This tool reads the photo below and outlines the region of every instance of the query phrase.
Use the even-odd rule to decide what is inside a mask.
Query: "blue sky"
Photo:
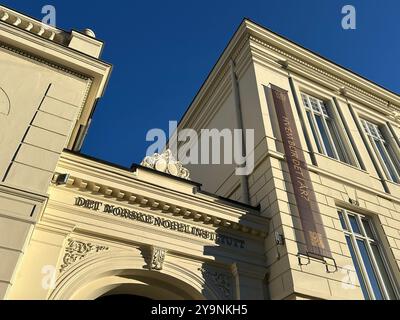
[[[358,0],[338,1],[334,0],[238,1],[120,1],[85,1],[67,0],[29,1],[1,1],[2,4],[37,18],[42,18],[41,7],[47,4],[53,4],[57,11],[57,26],[65,30],[90,28],[94,30],[98,38],[106,42],[102,59],[113,64],[114,68],[105,96],[101,99],[95,114],[93,124],[86,139],[82,152],[120,165],[129,166],[142,160],[150,143],[145,141],[146,133],[153,128],[167,129],[169,120],[179,120],[185,111],[239,24],[246,17],[346,67],[399,94],[400,76],[400,23],[399,18],[400,0]],[[357,29],[344,31],[341,27],[341,8],[348,3],[356,7],[357,13]]]

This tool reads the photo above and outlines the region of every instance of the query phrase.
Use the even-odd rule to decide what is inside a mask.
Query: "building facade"
[[[247,20],[243,21],[179,124],[179,129],[254,130],[254,150],[248,150],[255,168],[246,176],[237,175],[233,164],[182,165],[172,157],[169,151],[146,158],[141,165],[123,168],[79,153],[97,101],[101,96],[111,73],[111,65],[99,59],[103,46],[90,30],[66,32],[43,25],[36,20],[0,6],[0,129],[2,138],[0,168],[0,299],[92,299],[119,294],[158,299],[398,299],[400,275],[400,97],[393,93]],[[170,140],[169,147],[174,150],[177,146]]]

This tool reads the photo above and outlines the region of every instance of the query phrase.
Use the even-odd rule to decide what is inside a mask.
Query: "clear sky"
[[[2,0],[2,4],[36,18],[42,18],[41,8],[47,4],[54,5],[57,11],[57,26],[65,30],[90,28],[95,31],[97,38],[106,41],[102,59],[114,65],[114,69],[107,89],[97,108],[92,125],[81,152],[128,167],[134,162],[140,163],[150,143],[145,141],[146,133],[153,128],[168,129],[168,121],[180,119],[239,24],[246,17],[336,62],[399,94],[400,78],[400,1],[396,0],[300,0],[192,1],[134,1],[52,0],[42,1]],[[348,4],[355,6],[357,14],[357,30],[343,30],[341,26],[341,8]]]

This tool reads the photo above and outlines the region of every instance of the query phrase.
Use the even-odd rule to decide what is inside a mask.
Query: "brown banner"
[[[277,116],[285,152],[288,167],[293,187],[306,244],[306,252],[300,248],[300,253],[332,258],[322,221],[320,212],[316,200],[315,192],[314,192],[303,150],[301,146],[300,140],[289,99],[288,92],[271,84],[271,88]]]

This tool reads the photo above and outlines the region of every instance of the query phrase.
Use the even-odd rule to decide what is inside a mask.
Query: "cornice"
[[[40,37],[65,46],[69,39],[69,34],[64,31],[43,23],[36,20],[25,15],[19,13],[15,11],[0,5],[0,21],[8,24],[30,33]]]
[[[179,127],[186,127],[198,118],[200,110],[196,110],[198,105],[205,105],[216,91],[228,69],[228,63],[231,59],[241,61],[236,65],[239,71],[246,60],[243,56],[247,55],[253,58],[254,50],[251,46],[255,44],[269,50],[263,53],[269,57],[264,63],[270,63],[273,68],[279,67],[284,70],[308,76],[312,75],[320,83],[341,94],[346,93],[348,98],[360,101],[369,101],[368,106],[386,114],[391,119],[400,119],[400,96],[324,58],[248,20],[244,20],[236,32],[217,62],[181,120]],[[263,52],[259,50],[258,54],[261,59]]]
[[[234,61],[236,76],[240,79],[252,63],[251,55],[249,50],[248,41],[249,40],[247,35],[243,35],[235,46],[231,56],[219,67],[217,62],[216,68],[220,68],[220,72],[216,74],[212,81],[212,85],[208,86],[203,95],[202,88],[198,95],[179,124],[179,128],[190,128],[199,131],[203,128],[207,127],[208,124],[213,118],[229,95],[232,89],[230,71],[230,60]],[[201,105],[205,106],[203,108],[195,110],[196,109],[195,105]],[[209,77],[212,78],[212,72]],[[204,86],[208,85],[206,81]]]
[[[66,68],[60,65],[54,63],[48,60],[46,60],[38,56],[36,56],[24,51],[8,45],[0,41],[0,48],[2,48],[8,51],[12,52],[25,58],[39,63],[47,66],[58,71],[60,71],[65,74],[72,75],[76,77],[82,79],[87,80],[90,78],[89,77]]]
[[[186,112],[179,123],[179,127],[186,127],[188,122],[192,121],[197,118],[195,105],[206,104],[214,95],[219,83],[221,83],[227,75],[231,65],[229,63],[231,59],[234,61],[239,57],[242,50],[247,46],[248,40],[248,36],[245,32],[245,27],[242,23],[227,46],[200,89],[194,98]]]
[[[64,74],[71,75],[78,78],[86,81],[86,86],[84,95],[81,104],[78,106],[79,110],[77,115],[77,119],[80,118],[89,95],[89,93],[93,83],[93,78],[84,75],[64,67],[60,65],[56,64],[44,59],[37,56],[32,55],[26,52],[12,47],[5,44],[0,41],[0,48],[21,56],[32,61],[37,62],[60,72]]]
[[[167,193],[169,198],[174,199],[185,197],[188,204],[193,202],[197,204],[204,201],[203,205],[211,206],[217,212],[221,207],[224,212],[228,211],[234,214],[243,214],[247,212],[257,216],[259,213],[258,208],[234,201],[230,199],[225,199],[201,190],[201,184],[193,181],[184,179],[141,166],[135,166],[130,169],[122,167],[68,151],[64,151],[60,160],[56,172],[67,172],[76,176],[86,176],[90,174],[91,179],[106,180],[109,187],[130,188],[134,187],[142,192],[163,194]],[[158,184],[153,183],[158,179]],[[178,185],[180,191],[176,190]],[[146,175],[142,175],[145,171]]]
[[[322,69],[308,63],[275,47],[253,36],[250,36],[250,41],[253,41],[281,55],[287,59],[286,61],[281,61],[285,63],[285,69],[308,76],[313,75],[319,77],[319,79],[324,85],[331,84],[331,89],[336,89],[337,92],[341,92],[346,91],[346,95],[352,95],[356,98],[372,100],[380,106],[385,106],[385,107],[389,113],[396,111],[400,111],[399,107],[393,105],[373,94],[364,90],[357,86],[334,75]]]
[[[79,72],[75,71],[76,73],[83,74],[87,76],[93,76],[96,74],[103,74],[109,72],[111,65],[97,58],[90,56],[71,48],[56,43],[14,27],[0,22],[0,34],[2,42],[8,46],[24,52],[33,57],[40,56],[43,60],[45,55],[47,61],[51,61],[51,63],[61,65],[61,63],[57,63],[56,60],[61,60],[60,55],[63,57],[63,66],[67,61],[70,66],[69,70],[74,70],[73,66],[71,65],[78,66],[78,69],[85,69],[85,71]]]
[[[288,61],[281,61],[289,64],[289,70],[291,63],[295,63],[297,67],[302,66],[304,70],[316,72],[327,79],[336,83],[339,89],[344,87],[348,90],[353,91],[359,95],[364,96],[386,105],[389,111],[400,110],[400,96],[383,88],[360,76],[340,66],[335,64],[324,58],[258,25],[250,21],[246,20],[244,23],[249,36],[250,40],[263,46],[284,57]]]
[[[258,237],[265,237],[268,224],[268,219],[250,214],[247,212],[243,212],[243,216],[229,217],[228,210],[225,218],[218,216],[194,210],[182,205],[177,205],[173,203],[158,200],[156,191],[153,196],[144,196],[137,192],[128,191],[109,186],[85,179],[73,176],[70,176],[65,186],[54,186],[55,188],[75,190],[86,193],[89,192],[92,196],[105,197],[110,200],[115,200],[128,206],[136,205],[154,211],[156,210],[165,214],[184,218],[193,222],[206,224],[218,228],[225,228],[225,229],[243,233]],[[198,199],[200,207],[205,200]],[[184,197],[188,195],[182,195],[182,203],[186,203]]]

